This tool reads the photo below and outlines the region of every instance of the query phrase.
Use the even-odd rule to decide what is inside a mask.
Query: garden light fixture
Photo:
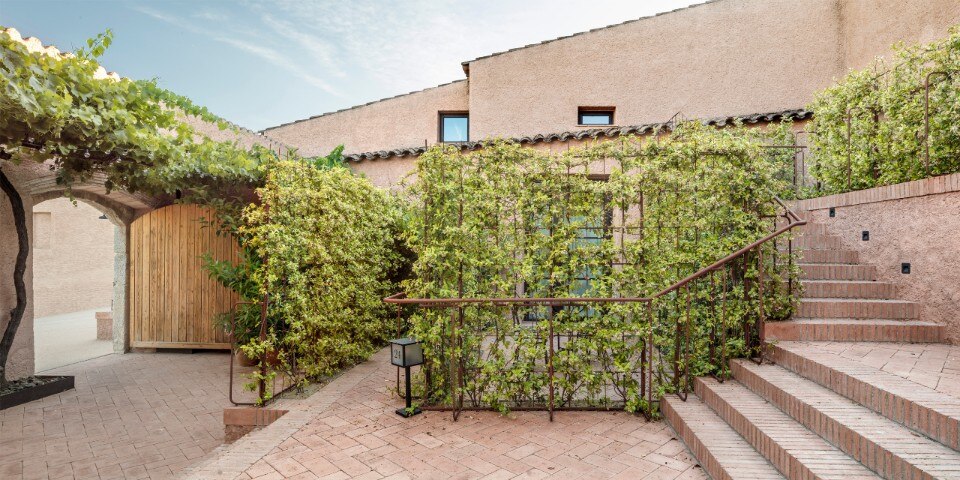
[[[416,340],[409,338],[391,339],[391,363],[398,367],[403,367],[405,370],[405,399],[406,403],[405,408],[396,409],[397,414],[406,418],[421,413],[420,408],[412,408],[411,379],[410,367],[423,364],[423,353],[421,344]]]

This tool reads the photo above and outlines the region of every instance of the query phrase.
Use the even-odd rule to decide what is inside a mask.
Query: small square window
[[[469,139],[469,119],[467,113],[441,113],[439,125],[439,140],[444,143],[450,143],[467,142]]]
[[[578,110],[578,125],[587,125],[591,126],[610,125],[614,124],[614,107],[580,107]]]

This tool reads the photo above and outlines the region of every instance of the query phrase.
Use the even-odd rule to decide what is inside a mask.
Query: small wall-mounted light
[[[420,408],[412,408],[411,377],[410,368],[423,363],[423,353],[421,344],[416,340],[409,338],[391,339],[391,363],[398,367],[403,367],[405,370],[405,397],[406,407],[395,410],[397,414],[406,418],[421,413]]]
[[[863,241],[869,241],[870,237],[869,231],[862,231],[862,236],[861,234],[862,240]]]
[[[910,274],[911,272],[911,264],[909,263],[902,263],[901,266],[901,273],[904,274]]]
[[[98,218],[102,220],[107,220],[108,218],[106,214],[101,214]]]
[[[835,207],[830,207],[829,210],[829,217],[832,218],[836,216],[836,211]]]

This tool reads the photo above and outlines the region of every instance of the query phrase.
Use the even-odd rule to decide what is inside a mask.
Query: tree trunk
[[[2,170],[0,170],[0,188],[8,196],[12,208],[14,221],[18,239],[18,251],[13,276],[16,294],[16,306],[10,310],[10,317],[0,342],[0,385],[5,385],[7,381],[7,375],[6,364],[13,345],[14,339],[23,317],[27,302],[27,297],[24,279],[29,251],[29,240],[24,207],[22,199]]]

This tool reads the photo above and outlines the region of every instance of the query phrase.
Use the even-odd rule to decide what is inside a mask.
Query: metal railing
[[[642,307],[645,328],[623,333],[640,347],[635,369],[620,374],[638,375],[639,398],[646,401],[639,411],[649,419],[653,414],[661,390],[675,391],[684,401],[692,386],[691,356],[697,345],[708,344],[709,372],[721,379],[725,378],[730,353],[727,346],[730,335],[742,335],[745,352],[759,362],[763,362],[764,348],[763,325],[767,318],[764,289],[773,285],[764,273],[769,268],[788,272],[778,280],[792,301],[796,292],[792,274],[794,266],[792,230],[807,223],[777,197],[776,202],[781,212],[773,216],[772,232],[663,289],[647,297],[488,297],[466,298],[407,298],[405,292],[386,297],[384,302],[397,306],[397,328],[401,328],[402,306],[450,310],[450,329],[444,354],[453,357],[463,343],[465,310],[471,308],[508,307],[515,318],[520,308],[544,308],[546,315],[537,322],[537,330],[544,330],[548,345],[542,365],[547,379],[545,404],[517,404],[510,410],[547,410],[552,422],[556,410],[586,410],[611,409],[610,405],[578,405],[567,397],[558,404],[555,365],[558,349],[565,337],[569,341],[576,332],[559,331],[555,317],[559,309],[586,308],[602,309],[614,305],[632,304]],[[480,405],[464,406],[467,370],[461,354],[459,358],[443,358],[450,367],[447,397],[451,399],[450,405],[420,405],[425,410],[451,411],[456,421],[463,410],[489,410],[493,407]],[[727,322],[732,316],[731,296],[735,289],[751,310],[737,326]],[[777,243],[786,240],[785,251]],[[672,316],[673,325],[666,324]]]

